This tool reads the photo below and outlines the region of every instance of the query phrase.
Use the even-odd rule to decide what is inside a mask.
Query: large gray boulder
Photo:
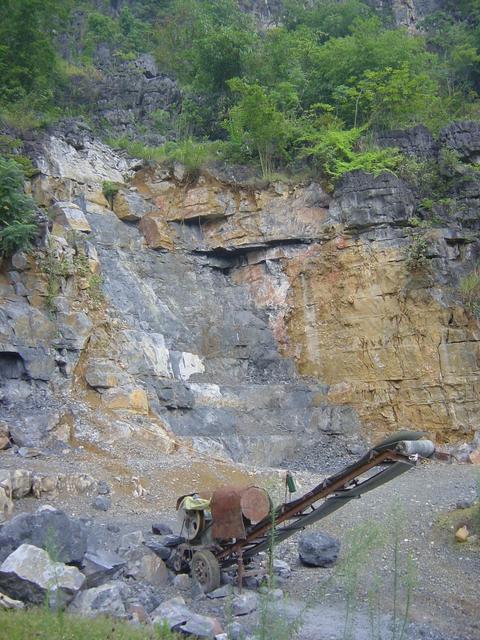
[[[87,550],[87,530],[84,524],[78,520],[70,517],[63,512],[49,507],[44,507],[32,514],[22,513],[5,523],[0,530],[0,563],[22,544],[29,544],[46,550],[55,555],[55,559],[70,564],[80,564]]]
[[[0,567],[0,589],[9,596],[27,603],[40,605],[44,604],[46,600],[55,602],[55,607],[62,607],[69,602],[82,587],[85,581],[85,576],[76,568],[52,560],[47,552],[32,545],[23,544],[9,555]]]
[[[340,547],[340,542],[327,534],[322,532],[309,532],[303,534],[300,538],[298,546],[300,559],[302,563],[308,566],[323,567],[329,567],[335,564],[338,558]]]
[[[127,614],[125,606],[125,601],[128,594],[128,589],[126,585],[120,581],[113,581],[97,587],[88,589],[78,593],[69,608],[70,612],[86,616],[93,617],[99,615],[106,615],[119,618],[124,618]]]
[[[41,445],[52,431],[58,424],[60,417],[58,413],[49,411],[41,412],[35,412],[35,413],[23,415],[10,423],[10,434],[14,443],[21,447],[37,447]]]

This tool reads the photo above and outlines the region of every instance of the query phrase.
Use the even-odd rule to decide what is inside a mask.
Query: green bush
[[[119,184],[111,181],[104,181],[102,184],[102,192],[106,199],[109,203],[112,208],[113,205],[113,199],[120,189]]]
[[[402,158],[398,150],[393,148],[377,149],[373,147],[363,149],[357,148],[363,131],[359,128],[348,129],[330,128],[323,128],[317,129],[313,128],[301,138],[302,148],[299,156],[307,158],[333,182],[337,180],[346,173],[355,170],[360,170],[377,175],[385,171],[393,172],[399,167]]]
[[[459,292],[464,305],[475,317],[480,318],[480,268],[477,268],[463,277],[459,283]]]
[[[35,202],[23,192],[24,175],[19,165],[13,160],[0,157],[0,255],[10,255],[18,250],[29,249],[37,231],[37,223],[35,213]]]

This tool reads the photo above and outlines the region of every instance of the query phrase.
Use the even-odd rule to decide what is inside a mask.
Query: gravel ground
[[[389,586],[393,583],[392,523],[397,516],[401,554],[408,550],[414,555],[416,587],[413,593],[412,612],[413,625],[408,630],[409,640],[480,640],[480,547],[453,543],[453,531],[437,526],[439,515],[454,509],[458,500],[474,498],[479,469],[472,466],[427,462],[346,506],[314,526],[344,541],[352,531],[361,526],[387,532],[387,546],[376,545],[362,564],[362,572],[367,576],[378,574],[381,585],[382,601],[378,611],[388,614],[393,609]],[[139,529],[149,531],[152,523],[162,519],[175,524],[174,502],[176,497],[193,489],[212,489],[223,484],[259,484],[278,487],[276,499],[282,500],[283,471],[252,469],[218,460],[208,460],[183,448],[172,455],[158,455],[151,442],[118,443],[115,452],[89,451],[79,448],[33,459],[21,459],[10,451],[0,452],[0,468],[28,468],[45,473],[89,473],[98,480],[106,480],[112,487],[112,508],[105,514],[92,509],[93,496],[45,495],[39,500],[28,498],[16,502],[16,512],[36,509],[41,503],[51,503],[72,515],[93,519],[96,536],[106,538]],[[331,640],[343,637],[345,614],[345,595],[337,569],[315,569],[303,567],[298,560],[296,537],[279,546],[275,553],[291,565],[293,575],[280,586],[288,596],[287,616],[295,616],[308,601],[312,605],[303,616],[304,626],[300,636],[304,640]],[[361,578],[357,602],[354,640],[372,640],[367,612],[365,578]],[[224,618],[225,601],[211,601],[204,598],[191,600],[192,594],[182,594],[194,610]],[[323,475],[303,471],[296,474],[299,493],[311,489]],[[149,493],[143,498],[133,497],[133,476],[140,478]],[[156,595],[162,600],[175,594],[172,586]],[[107,523],[119,526],[121,532],[112,534],[106,528]],[[247,616],[241,620],[247,627],[254,622]],[[381,623],[388,626],[388,618],[382,618]]]

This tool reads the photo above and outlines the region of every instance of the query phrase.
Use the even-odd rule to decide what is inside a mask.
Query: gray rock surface
[[[212,640],[214,639],[219,626],[215,620],[211,618],[197,614],[193,614],[183,625],[179,626],[179,630],[186,634],[199,638],[207,638]]]
[[[240,594],[236,594],[233,598],[232,603],[232,612],[234,616],[243,616],[251,613],[256,610],[259,604],[259,599],[258,594],[252,591],[244,591]]]
[[[328,567],[332,566],[336,563],[340,549],[340,542],[336,539],[323,532],[306,532],[301,535],[298,545],[300,559],[305,565],[317,567]]]
[[[86,587],[96,587],[110,579],[121,569],[125,566],[126,562],[115,553],[100,548],[99,550],[86,553],[83,559],[81,569],[82,573],[86,576]]]
[[[415,201],[414,196],[408,185],[392,174],[388,173],[383,173],[378,176],[369,175],[361,171],[356,171],[344,176],[340,182],[336,191],[335,205],[331,209],[334,216],[345,225],[346,231],[357,232],[369,228],[374,228],[381,225],[400,226],[405,226],[414,213],[415,207]]]
[[[82,522],[70,517],[60,510],[41,508],[33,514],[23,513],[14,517],[0,529],[0,562],[4,559],[22,544],[27,544],[51,551],[57,560],[71,564],[80,564],[87,550],[87,531]]]
[[[55,412],[45,412],[41,413],[37,412],[28,416],[28,414],[21,416],[10,424],[10,432],[13,442],[20,447],[35,447],[41,445],[48,435],[55,427],[59,420],[59,414]]]
[[[111,499],[109,496],[103,495],[97,495],[94,500],[92,504],[93,508],[100,511],[108,511],[109,508],[110,510],[111,504]]]
[[[438,150],[438,146],[433,136],[424,125],[418,125],[410,129],[404,130],[396,130],[378,133],[376,139],[377,144],[382,147],[390,147],[397,148],[404,154],[415,157],[420,160],[431,160],[436,157]]]
[[[99,615],[109,616],[117,618],[125,618],[127,615],[125,604],[128,592],[127,586],[123,583],[119,581],[113,581],[100,586],[84,590],[77,594],[75,598],[69,606],[69,612],[80,615],[92,617]]]
[[[151,619],[154,624],[161,624],[165,623],[172,629],[184,624],[194,615],[186,606],[185,601],[182,597],[176,597],[165,601],[151,613]]]
[[[446,126],[440,133],[439,139],[441,145],[450,148],[457,152],[462,159],[477,163],[480,161],[480,124],[476,121],[457,121]]]
[[[23,544],[6,558],[0,567],[0,589],[10,596],[31,604],[43,605],[48,597],[50,602],[54,602],[56,607],[62,607],[69,602],[80,589],[85,581],[85,576],[75,567],[70,567],[62,563],[51,560],[47,552],[32,545]]]

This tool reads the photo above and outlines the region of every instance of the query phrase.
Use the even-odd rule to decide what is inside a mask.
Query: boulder
[[[258,596],[255,592],[249,591],[244,591],[243,593],[235,595],[232,602],[232,611],[234,616],[240,616],[247,615],[251,613],[257,609],[259,602]]]
[[[12,488],[11,476],[9,471],[0,469],[0,524],[6,521],[10,518],[13,511]]]
[[[37,412],[33,414],[25,414],[15,420],[10,426],[10,432],[13,442],[20,447],[39,447],[57,425],[61,416],[56,412],[47,411],[45,412]]]
[[[83,561],[81,570],[86,577],[86,587],[96,587],[110,579],[122,568],[125,566],[126,562],[120,558],[117,554],[104,550],[97,551],[85,554]]]
[[[273,574],[281,578],[286,579],[290,577],[292,572],[290,566],[287,562],[277,558],[273,559]]]
[[[113,198],[113,210],[119,219],[125,221],[138,221],[144,216],[152,210],[153,206],[138,193],[129,191],[121,188]]]
[[[12,490],[12,497],[15,499],[19,499],[24,497],[30,493],[32,489],[32,472],[28,470],[24,469],[17,469],[11,472]]]
[[[462,543],[467,541],[470,535],[470,533],[467,527],[466,526],[462,526],[456,531],[455,536],[456,541]]]
[[[42,493],[50,493],[56,490],[59,482],[59,475],[50,475],[34,473],[32,477],[32,491],[35,497],[38,499],[41,497]]]
[[[9,429],[8,425],[4,422],[0,422],[0,450],[2,450],[8,448],[10,444],[10,436]]]
[[[206,594],[208,599],[214,599],[225,598],[233,594],[233,586],[230,584],[226,584]]]
[[[104,480],[100,480],[97,484],[97,491],[98,495],[109,495],[111,492],[111,488],[109,484]]]
[[[298,544],[300,560],[307,566],[324,567],[329,567],[335,564],[338,558],[340,547],[340,542],[327,534],[322,532],[310,532],[302,534]]]
[[[216,635],[222,632],[221,624],[214,618],[209,617],[197,614],[193,614],[187,621],[187,622],[179,627],[179,630],[188,635],[191,635],[197,638],[203,638],[214,639]]]
[[[2,527],[0,531],[0,562],[21,545],[28,544],[44,549],[54,549],[56,559],[71,564],[80,564],[87,550],[87,531],[85,525],[78,520],[71,518],[61,511],[44,507],[32,514],[24,513],[17,515]]]
[[[179,574],[174,577],[173,584],[174,588],[181,591],[187,591],[191,589],[192,585],[192,580],[188,574]]]
[[[111,616],[118,618],[124,618],[128,615],[125,606],[125,602],[128,590],[125,584],[120,581],[113,581],[94,588],[90,588],[79,593],[77,595],[69,607],[70,612],[84,616],[93,617],[99,615]]]
[[[132,549],[125,554],[128,561],[125,571],[125,575],[133,578],[138,581],[142,581],[152,585],[161,586],[167,584],[169,580],[169,572],[163,560],[147,547],[143,546]]]
[[[107,511],[111,506],[111,499],[109,496],[103,495],[97,495],[94,500],[92,504],[92,507],[97,510],[102,511]]]
[[[0,486],[0,524],[8,520],[13,512],[13,502],[11,498],[11,492],[4,487]]]
[[[52,211],[56,223],[75,231],[91,233],[91,227],[83,212],[78,205],[71,202],[58,202],[52,207]]]
[[[85,581],[85,576],[75,567],[71,567],[59,562],[53,561],[47,552],[37,547],[27,544],[23,544],[6,558],[0,568],[0,588],[6,592],[10,597],[19,599],[27,603],[39,605],[44,604],[47,598],[53,598],[57,607],[62,607],[69,602],[82,587]]]
[[[150,549],[160,558],[165,561],[169,560],[172,553],[172,548],[163,545],[159,543],[154,540],[148,540],[145,545]]]
[[[131,550],[144,546],[145,540],[142,530],[138,530],[129,533],[122,536],[118,550],[121,555],[125,554]]]
[[[181,597],[178,597],[165,601],[150,614],[153,624],[167,624],[170,629],[177,627],[186,623],[194,614],[186,607],[185,600]]]

